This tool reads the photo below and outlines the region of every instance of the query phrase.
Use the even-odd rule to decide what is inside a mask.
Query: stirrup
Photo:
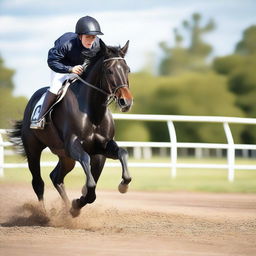
[[[46,122],[44,117],[39,120],[35,121],[33,121],[31,122],[30,127],[32,129],[38,129],[43,130],[45,126],[45,124]]]

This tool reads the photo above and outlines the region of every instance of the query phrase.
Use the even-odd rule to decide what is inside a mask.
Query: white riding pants
[[[76,76],[76,74],[72,73],[58,73],[51,70],[51,85],[49,89],[50,92],[57,95],[59,90],[60,90],[62,86],[64,81],[68,79],[75,78]]]

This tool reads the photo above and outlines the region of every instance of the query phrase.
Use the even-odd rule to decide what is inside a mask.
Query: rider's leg
[[[37,120],[31,122],[30,128],[33,129],[44,129],[44,122],[45,124],[44,117],[45,113],[47,112],[55,101],[58,95],[54,94],[48,90],[47,90],[42,106],[39,114]]]
[[[70,78],[71,74],[62,74],[52,71],[51,78],[51,87],[47,91],[38,117],[36,121],[31,122],[30,128],[33,129],[44,129],[45,119],[44,121],[44,116],[45,114],[50,108],[55,101],[57,97],[58,92],[61,88],[64,81]]]

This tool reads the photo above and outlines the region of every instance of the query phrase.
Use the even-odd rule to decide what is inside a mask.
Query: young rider
[[[38,117],[36,121],[31,122],[30,128],[35,129],[44,129],[44,115],[55,101],[56,100],[58,91],[60,90],[64,81],[73,77],[74,77],[74,74],[79,75],[83,74],[83,68],[82,64],[88,62],[91,58],[95,56],[100,49],[100,45],[98,35],[104,35],[101,31],[100,26],[97,20],[90,16],[86,16],[79,19],[76,24],[75,33],[70,32],[66,33],[56,40],[53,48],[50,49],[48,55],[48,65],[52,71],[51,76],[51,86],[47,91]]]

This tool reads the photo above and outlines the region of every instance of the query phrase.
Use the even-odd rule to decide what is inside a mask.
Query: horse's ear
[[[100,39],[100,45],[101,51],[103,54],[104,55],[110,55],[111,52],[107,45]]]
[[[121,54],[123,58],[126,54],[128,50],[129,44],[129,40],[128,40],[125,45],[121,48]]]
[[[106,44],[100,39],[99,41],[100,43],[100,47],[103,52],[106,52],[107,48]]]

